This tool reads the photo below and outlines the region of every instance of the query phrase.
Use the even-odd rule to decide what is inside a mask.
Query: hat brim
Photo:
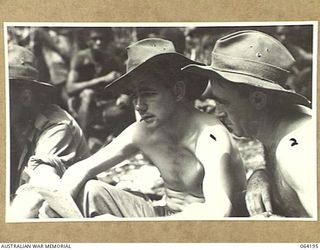
[[[48,89],[49,90],[54,90],[55,88],[53,84],[52,86],[52,84],[39,81],[31,79],[15,77],[9,77],[9,80],[12,81],[19,81],[27,83],[31,85],[31,86],[38,87],[44,87]]]
[[[105,89],[106,91],[110,91],[118,93],[128,93],[130,84],[130,82],[136,79],[137,74],[142,72],[146,69],[151,68],[149,67],[155,66],[159,67],[159,64],[155,65],[156,63],[161,62],[168,62],[177,65],[179,69],[189,64],[199,65],[203,65],[192,60],[179,53],[164,53],[155,56],[147,60],[118,78],[106,86]],[[201,91],[204,91],[207,84],[207,79],[200,75],[198,81],[198,87],[204,89]]]
[[[278,85],[266,80],[243,74],[235,72],[229,72],[217,69],[215,69],[210,66],[204,66],[195,64],[191,64],[186,66],[181,69],[183,71],[188,72],[207,77],[209,80],[212,74],[217,74],[224,78],[233,83],[250,85],[255,88],[261,89],[272,92],[275,94],[278,94],[288,98],[291,102],[311,107],[311,102],[304,96],[290,90],[285,89]]]

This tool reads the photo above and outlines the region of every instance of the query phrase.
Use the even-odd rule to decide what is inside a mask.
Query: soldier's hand
[[[272,208],[271,199],[271,187],[268,176],[266,170],[260,169],[262,170],[255,171],[248,180],[246,197],[246,202],[247,208],[251,216],[254,216],[258,214],[265,213],[263,212],[271,213],[273,212]]]
[[[121,73],[120,73],[116,71],[113,71],[109,73],[101,78],[104,82],[109,83],[121,76]]]

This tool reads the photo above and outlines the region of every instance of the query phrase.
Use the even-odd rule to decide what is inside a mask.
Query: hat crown
[[[272,37],[264,33],[256,31],[240,31],[242,32],[237,32],[225,37],[218,40],[213,51],[213,53],[236,57],[241,58],[245,60],[249,60],[272,65],[288,71],[295,61],[293,57],[287,49],[279,41]]]
[[[212,53],[212,62],[211,66],[216,69],[245,75],[275,83],[279,85],[284,85],[290,73],[290,69],[294,63],[295,60],[286,47],[273,37],[258,31],[247,30],[231,34],[222,38],[217,41]]]
[[[221,77],[235,84],[245,84],[252,87],[272,91],[273,94],[282,94],[290,99],[294,103],[310,106],[310,102],[304,97],[291,90],[286,86],[286,82],[295,60],[286,47],[277,40],[271,36],[258,31],[248,30],[233,33],[222,38],[217,41],[212,52],[212,60],[210,66],[206,66],[190,65],[183,68],[183,70],[211,77],[213,71]]]
[[[172,42],[170,41],[158,38],[148,38],[139,41],[127,47],[128,60],[127,61],[127,72],[132,70],[140,65],[149,59],[155,56],[168,53],[176,53],[175,48]]]
[[[37,80],[38,76],[38,71],[36,68],[36,60],[34,54],[29,50],[23,47],[16,45],[11,45],[8,49],[8,54],[9,74],[9,78],[12,79],[20,79],[33,80]]]

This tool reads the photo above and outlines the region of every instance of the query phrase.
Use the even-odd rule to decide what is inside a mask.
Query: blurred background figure
[[[101,131],[106,132],[105,122],[110,122],[110,115],[115,121],[118,115],[122,116],[124,111],[127,111],[128,105],[123,105],[123,101],[117,107],[117,100],[118,96],[114,96],[111,94],[106,96],[102,91],[104,85],[118,78],[123,70],[123,66],[111,52],[109,46],[114,39],[112,28],[102,28],[86,29],[88,48],[79,51],[73,56],[67,81],[65,91],[69,97],[68,102],[68,109],[78,121],[83,130],[84,130],[89,141],[89,145],[94,152],[103,144],[106,138],[101,138]],[[110,114],[110,106],[115,106],[116,111]],[[105,110],[107,110],[108,116]]]
[[[99,92],[106,83],[110,82],[120,75],[120,71],[118,65],[107,52],[107,47],[110,42],[113,39],[112,30],[108,28],[97,28],[95,29],[91,29],[87,31],[88,39],[88,48],[78,51],[73,57],[71,63],[65,90],[69,97],[68,106],[69,111],[75,116],[83,130],[87,132],[89,124],[94,120],[94,114],[99,113],[97,112],[99,97]]]
[[[47,28],[39,28],[33,29],[33,38],[34,42],[33,49],[35,54],[38,59],[38,64],[40,68],[40,78],[44,81],[49,82],[54,85],[58,92],[58,94],[56,97],[56,103],[57,103],[65,108],[67,107],[67,96],[63,94],[63,89],[66,83],[68,75],[70,62],[72,55],[77,48],[74,36],[72,30],[66,27],[62,28],[49,27]]]

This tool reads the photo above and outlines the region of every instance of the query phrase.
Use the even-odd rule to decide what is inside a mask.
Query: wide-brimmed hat
[[[245,84],[257,88],[273,92],[288,98],[295,103],[310,106],[310,102],[303,96],[294,92],[286,87],[286,82],[290,73],[290,70],[293,65],[295,60],[285,46],[273,37],[262,32],[251,30],[236,32],[221,38],[216,43],[212,52],[211,66],[192,65],[188,65],[182,68],[183,71],[191,72],[209,77],[213,72],[234,83],[241,84]]]
[[[36,67],[36,60],[34,54],[29,50],[23,47],[16,45],[10,45],[8,48],[8,54],[9,76],[9,80],[21,84],[27,83],[31,86],[38,87],[44,87],[49,90],[54,89],[54,86],[48,83],[38,81],[38,77],[39,73]]]
[[[151,70],[154,68],[167,70],[169,68],[176,70],[181,74],[181,68],[189,64],[203,65],[205,64],[198,63],[188,58],[181,54],[176,52],[175,48],[172,42],[170,41],[158,38],[149,38],[138,41],[127,48],[128,59],[126,63],[126,73],[105,87],[104,89],[119,92],[126,92],[131,81],[134,80],[138,72],[143,72],[143,70]],[[187,84],[192,85],[194,99],[196,95],[200,96],[205,89],[208,82],[207,78],[200,75],[190,81],[187,81]]]

